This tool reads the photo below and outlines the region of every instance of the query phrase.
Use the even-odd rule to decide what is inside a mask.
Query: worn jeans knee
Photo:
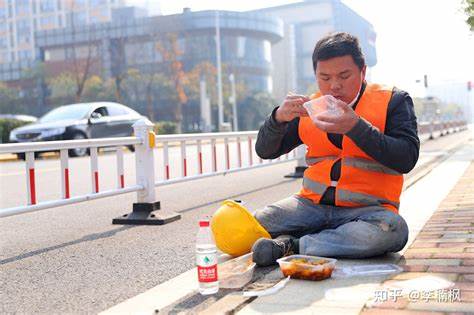
[[[408,240],[408,234],[409,232],[407,224],[403,217],[391,211],[379,211],[372,213],[364,214],[357,219],[373,225],[382,231],[380,233],[381,239],[388,238],[387,244],[387,252],[397,252],[401,250],[406,244]],[[388,246],[389,244],[392,246]]]
[[[319,233],[304,236],[300,240],[300,251],[305,254],[334,257],[357,258],[366,258],[384,254],[388,252],[396,252],[402,249],[405,245],[408,239],[408,228],[404,219],[399,215],[387,210],[381,210],[379,211],[373,211],[360,215],[349,222],[343,224],[333,229],[324,230]]]

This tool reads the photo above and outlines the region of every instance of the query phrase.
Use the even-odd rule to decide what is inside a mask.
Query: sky
[[[372,24],[377,34],[376,44],[378,63],[371,70],[371,78],[373,82],[383,83],[393,85],[406,90],[415,95],[422,96],[424,92],[423,83],[423,77],[426,73],[430,85],[453,84],[461,82],[474,81],[474,33],[469,31],[462,8],[462,0],[346,0],[342,1]],[[181,13],[184,7],[189,7],[193,11],[216,9],[224,10],[243,11],[285,4],[300,2],[288,0],[263,0],[215,1],[209,0],[127,0],[129,4],[145,7],[153,14],[170,14]]]

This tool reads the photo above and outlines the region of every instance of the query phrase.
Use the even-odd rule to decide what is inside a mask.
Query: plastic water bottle
[[[208,219],[199,221],[199,228],[196,240],[196,258],[199,287],[199,292],[204,295],[213,294],[218,292],[219,288],[217,269],[217,250],[211,231]]]

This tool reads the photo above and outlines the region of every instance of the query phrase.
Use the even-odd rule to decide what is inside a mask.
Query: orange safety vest
[[[298,130],[300,138],[307,147],[306,160],[309,167],[304,171],[303,186],[298,194],[318,204],[322,196],[328,187],[335,187],[335,206],[356,207],[375,205],[382,206],[398,214],[399,200],[403,185],[403,174],[384,166],[370,157],[363,151],[347,136],[343,136],[342,150],[329,141],[327,134],[316,127],[310,117],[300,117]],[[392,88],[374,84],[367,84],[366,88],[357,105],[355,111],[358,115],[368,121],[382,133],[384,133],[386,122],[388,104],[392,95]],[[338,181],[331,181],[330,174],[332,166],[341,158],[341,175]]]

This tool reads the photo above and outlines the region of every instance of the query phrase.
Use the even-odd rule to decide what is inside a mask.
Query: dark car
[[[11,131],[10,136],[10,142],[23,142],[65,140],[130,136],[134,133],[132,126],[138,119],[145,118],[135,111],[121,104],[110,102],[95,102],[93,103],[85,103],[66,105],[58,107],[45,114],[35,123],[20,127]],[[87,154],[88,150],[84,148],[69,149],[69,156],[82,156]]]

